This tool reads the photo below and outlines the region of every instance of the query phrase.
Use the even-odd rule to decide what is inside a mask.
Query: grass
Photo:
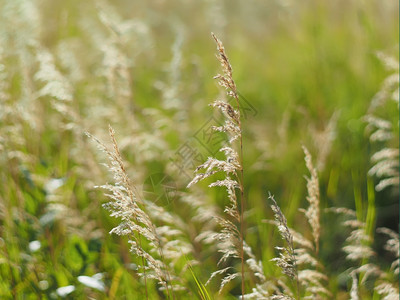
[[[314,0],[297,3],[293,1],[116,1],[61,2],[20,0],[3,2],[0,9],[0,299],[89,299],[226,299],[243,298],[266,299],[377,299],[398,298],[398,135],[398,3],[377,1],[358,2],[338,1],[326,3]],[[207,105],[215,98],[214,110]],[[218,62],[214,56],[216,41]]]

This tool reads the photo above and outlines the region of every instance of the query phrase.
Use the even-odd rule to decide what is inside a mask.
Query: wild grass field
[[[0,0],[0,299],[399,299],[399,2],[392,0],[303,1],[285,0],[203,0],[97,1]]]

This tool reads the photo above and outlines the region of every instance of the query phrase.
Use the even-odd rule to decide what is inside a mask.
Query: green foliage
[[[107,199],[95,186],[116,181],[100,163],[107,161],[83,133],[88,132],[102,141],[108,141],[107,125],[112,125],[128,175],[141,195],[156,191],[149,198],[171,215],[172,223],[151,215],[156,226],[175,225],[182,233],[181,239],[192,247],[186,261],[181,257],[174,262],[173,273],[187,289],[173,294],[178,299],[226,299],[240,295],[240,280],[233,280],[219,296],[217,283],[203,285],[217,268],[220,248],[199,238],[199,234],[217,229],[211,215],[220,213],[228,202],[224,192],[207,188],[209,180],[190,192],[185,188],[193,177],[194,168],[211,156],[220,158],[224,155],[212,153],[220,144],[209,144],[203,127],[225,121],[207,105],[213,99],[226,97],[212,79],[220,68],[213,54],[215,47],[209,33],[214,32],[223,41],[229,56],[241,101],[254,107],[242,112],[244,185],[246,204],[244,238],[261,264],[268,282],[275,284],[282,274],[271,261],[277,254],[273,247],[281,243],[277,229],[264,221],[274,219],[265,197],[265,190],[275,195],[289,226],[312,240],[307,221],[298,209],[307,206],[307,181],[302,177],[307,174],[301,146],[305,145],[313,156],[319,177],[321,220],[321,240],[318,258],[329,276],[327,287],[334,299],[348,299],[352,283],[350,269],[370,262],[379,267],[390,282],[399,283],[390,266],[395,257],[383,247],[390,238],[376,232],[377,227],[387,227],[398,231],[398,185],[379,190],[374,189],[381,181],[398,175],[368,171],[382,160],[370,160],[381,149],[398,149],[398,102],[389,99],[398,96],[398,68],[387,70],[390,58],[398,61],[398,1],[255,1],[182,1],[102,1],[0,0],[0,299],[59,299],[63,294],[60,288],[72,286],[65,299],[142,299],[147,291],[149,299],[169,297],[154,281],[148,279],[146,288],[141,272],[142,260],[130,252],[129,237],[109,235],[110,230],[121,223],[101,207]],[[357,220],[365,224],[365,233],[372,239],[366,243],[377,255],[353,264],[345,259],[346,255],[342,249],[351,230],[339,225],[345,217],[322,212],[329,207],[346,207],[355,210]],[[360,299],[379,299],[384,296],[374,289],[380,281],[358,272]],[[378,129],[364,119],[367,114],[377,117],[390,123],[390,139],[369,139]],[[167,174],[169,192],[163,195],[164,184],[151,191],[145,191],[155,174]],[[246,292],[250,293],[260,281],[248,268],[246,272]],[[185,145],[195,152],[190,160],[175,161]],[[384,100],[371,109],[371,104],[379,91],[385,91]],[[91,286],[84,282],[87,277],[105,288]],[[385,162],[395,162],[399,158],[390,156]],[[233,259],[226,264],[239,268]],[[149,250],[152,245],[144,241],[144,247]]]

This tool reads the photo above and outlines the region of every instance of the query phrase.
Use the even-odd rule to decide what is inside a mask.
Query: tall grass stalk
[[[234,119],[236,122],[240,133],[239,138],[240,149],[239,156],[239,167],[240,177],[238,181],[239,185],[240,197],[240,243],[241,275],[241,281],[242,299],[244,299],[245,289],[245,275],[244,270],[245,266],[244,253],[244,221],[243,217],[245,208],[244,197],[243,172],[244,174],[243,165],[243,149],[242,130],[240,116],[240,109],[239,98],[236,85],[233,79],[232,73],[233,71],[231,65],[225,52],[224,46],[220,40],[212,32],[212,37],[213,37],[217,45],[218,54],[217,57],[220,62],[223,69],[224,75],[219,74],[213,78],[217,78],[220,85],[228,90],[227,94],[235,99],[236,103],[236,114]],[[228,111],[227,109],[228,114],[233,113]]]
[[[92,1],[0,0],[0,299],[206,299],[351,299],[399,299],[398,279],[399,271],[398,202],[399,188],[399,122],[398,1],[346,1],[346,10],[336,1],[246,1],[153,1]],[[193,115],[213,85],[205,73],[221,63],[222,71],[215,78],[221,93],[211,105],[222,122],[211,131],[207,124],[201,128]],[[184,190],[187,173],[200,164],[190,185],[207,178],[209,189]],[[216,35],[203,36],[211,27],[221,35],[225,32],[236,49],[227,52]],[[95,151],[81,133],[85,130],[91,132],[103,152]],[[269,212],[262,192],[266,185],[276,196]],[[215,45],[218,63],[202,53],[204,46]],[[302,179],[301,143],[306,144],[306,181]],[[319,210],[331,205],[349,207],[335,210],[341,215],[328,215]],[[203,160],[205,152],[224,139],[218,153]],[[242,96],[238,89],[245,88],[251,102]],[[260,225],[264,218],[278,228]],[[98,288],[84,282],[82,278],[91,278]],[[301,202],[305,204],[303,213],[298,213]],[[100,168],[99,160],[107,164],[105,169]],[[213,277],[218,283],[207,285]],[[115,131],[103,124],[113,124]],[[384,51],[373,55],[378,48]]]
[[[219,84],[224,87],[228,90],[228,95],[234,97],[236,104],[236,108],[239,115],[237,119],[237,125],[239,129],[239,132],[242,133],[242,127],[240,117],[240,111],[239,94],[232,76],[232,68],[227,56],[226,55],[224,47],[221,41],[212,32],[212,37],[213,37],[217,45],[218,54],[217,57],[220,62],[222,67],[224,71],[224,75],[218,75],[213,78],[219,79]],[[244,218],[245,205],[244,192],[244,179],[243,156],[243,142],[242,135],[240,133],[239,141],[240,148],[239,151],[240,176],[239,180],[240,200],[240,231],[241,253],[240,257],[241,259],[241,277],[242,299],[244,299],[245,289],[245,274],[244,270],[245,266],[244,251],[244,235],[245,231]]]
[[[131,251],[141,258],[143,270],[142,276],[145,282],[146,298],[148,298],[148,292],[147,279],[148,277],[157,279],[160,285],[165,288],[168,299],[175,299],[170,272],[165,261],[161,239],[157,231],[157,227],[146,212],[146,203],[141,197],[135,186],[131,184],[125,168],[122,159],[115,137],[115,133],[112,127],[109,125],[109,133],[113,147],[113,151],[109,150],[102,142],[89,134],[86,134],[98,143],[100,149],[107,154],[110,162],[108,167],[114,175],[115,185],[106,184],[99,187],[112,193],[106,195],[112,200],[102,206],[110,211],[112,217],[121,218],[121,223],[109,232],[119,235],[128,235],[131,246]],[[143,246],[142,238],[146,239],[149,243],[159,254],[160,260],[157,260],[151,253],[146,251]],[[145,270],[151,270],[155,274],[150,274]]]
[[[227,133],[230,137],[229,144],[233,144],[237,140],[239,140],[239,155],[233,147],[227,146],[221,148],[220,151],[225,153],[226,160],[218,160],[210,156],[207,161],[195,169],[196,174],[192,181],[188,184],[188,187],[218,172],[225,172],[225,179],[211,183],[208,187],[223,186],[227,189],[230,206],[226,206],[224,211],[229,218],[216,218],[222,228],[221,232],[215,236],[218,240],[224,244],[220,251],[224,254],[218,263],[224,262],[228,257],[236,257],[241,259],[241,268],[240,272],[241,280],[241,289],[242,299],[244,299],[245,289],[245,281],[244,236],[244,212],[245,208],[244,197],[243,166],[243,149],[241,119],[239,98],[236,85],[233,79],[232,72],[232,68],[221,41],[212,32],[212,36],[217,45],[217,58],[221,64],[223,73],[215,76],[219,85],[227,90],[227,95],[235,99],[236,105],[236,110],[229,103],[222,100],[216,100],[210,105],[221,110],[225,117],[225,124],[219,127],[213,126],[214,131]],[[220,292],[227,283],[231,281],[240,274],[236,273],[225,276],[220,285]],[[232,268],[228,267],[217,271],[212,274],[208,282],[216,275],[224,274]],[[238,201],[236,194],[237,188],[240,194],[240,198]],[[202,169],[206,169],[206,173],[198,173]],[[229,175],[233,174],[233,180]],[[228,219],[232,218],[233,222]]]
[[[109,133],[113,146],[114,152],[110,151],[103,143],[88,133],[87,132],[88,137],[89,137],[96,141],[101,150],[106,153],[109,158],[110,162],[110,170],[112,170],[115,178],[117,182],[116,184],[122,183],[123,189],[127,194],[128,198],[124,199],[128,201],[127,206],[134,205],[137,200],[136,194],[137,196],[138,194],[135,187],[131,183],[129,179],[124,165],[122,159],[115,137],[115,133],[113,128],[109,125]],[[141,259],[144,277],[145,291],[146,299],[148,299],[148,289],[147,282],[145,257],[141,255]],[[120,201],[123,199],[121,194],[111,186],[102,186],[113,192],[113,195],[108,195],[111,199],[115,199],[116,201]],[[139,231],[135,231],[131,233],[134,240],[138,241],[139,248],[142,249],[142,237]],[[138,215],[134,214],[133,219],[138,223]]]

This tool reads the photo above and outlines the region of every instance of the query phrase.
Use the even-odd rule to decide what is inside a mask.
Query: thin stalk
[[[296,299],[299,300],[301,299],[300,294],[300,285],[298,277],[298,268],[295,253],[293,239],[292,235],[290,238],[289,247],[291,250],[291,256],[292,256],[295,273],[296,287],[296,293],[297,291]]]
[[[224,75],[217,74],[214,78],[219,80],[219,85],[229,90],[227,94],[235,99],[238,113],[238,117],[234,111],[230,117],[232,118],[239,128],[240,136],[240,150],[239,155],[240,175],[235,174],[239,182],[240,192],[240,207],[241,207],[239,220],[240,224],[240,228],[239,232],[240,236],[240,244],[241,272],[242,282],[241,286],[242,294],[242,300],[244,299],[245,288],[244,265],[244,233],[245,229],[244,222],[244,213],[245,209],[244,196],[244,181],[243,158],[243,152],[242,129],[240,117],[240,107],[239,98],[236,86],[232,74],[233,71],[227,56],[223,45],[221,41],[213,33],[211,34],[217,45],[218,54],[216,58],[220,61],[223,71]],[[228,115],[230,114],[228,110]]]
[[[151,230],[152,230],[155,237],[157,237],[158,245],[158,250],[160,257],[161,261],[164,265],[167,278],[166,289],[168,299],[170,299],[171,298],[170,291],[168,287],[168,283],[170,283],[171,284],[171,288],[172,298],[175,299],[175,294],[174,296],[173,290],[171,278],[167,265],[165,262],[165,258],[162,250],[161,239],[159,238],[155,228],[152,225]],[[145,206],[144,202],[140,194],[138,193],[137,192],[138,201],[141,205]],[[147,285],[146,276],[145,277],[146,293],[146,299],[148,299]],[[145,271],[144,258],[143,256],[142,259],[144,270],[144,274],[145,276]],[[141,248],[141,236],[139,233],[139,245]],[[137,189],[134,186],[135,190]],[[132,196],[133,198],[133,193]]]
[[[244,179],[243,156],[243,149],[242,132],[241,121],[238,125],[240,130],[240,151],[239,155],[240,171],[240,178],[239,182],[240,186],[240,200],[241,204],[240,219],[240,232],[241,254],[241,272],[242,282],[241,286],[242,292],[242,300],[244,299],[245,288],[244,265],[244,229],[245,231],[244,224],[244,213],[245,209],[244,196],[244,182],[243,184]],[[237,108],[240,113],[240,109],[239,100],[236,91],[234,91]]]
[[[16,299],[17,299],[16,288],[17,284],[16,283],[17,281],[13,272],[12,264],[11,262],[10,255],[7,245],[5,245],[4,249],[6,260],[7,258],[9,270],[11,279],[10,286],[11,293],[13,298]]]
[[[170,273],[168,269],[162,249],[161,240],[158,236],[158,235],[154,226],[151,226],[151,230],[152,230],[155,237],[157,237],[158,246],[158,250],[160,257],[161,261],[164,265],[167,278],[165,279],[167,280],[166,285],[167,298],[171,300],[171,295],[172,293],[172,298],[175,299],[175,294],[174,296]],[[145,205],[143,200],[139,198],[141,198],[140,194],[137,194],[139,199],[138,199],[142,205]],[[146,278],[145,276],[146,292],[146,299],[148,299],[147,289],[147,285]],[[168,283],[171,284],[171,293],[168,287]],[[141,237],[139,240],[139,245],[141,248]],[[143,265],[144,263],[144,257],[142,257]],[[144,267],[144,273],[145,271],[145,265]]]
[[[171,276],[166,263],[162,248],[161,240],[158,235],[154,226],[151,226],[151,229],[154,235],[157,239],[158,245],[158,250],[160,257],[161,261],[163,264],[164,265],[167,278],[166,279],[166,290],[168,299],[172,299],[171,298],[170,292],[172,295],[172,298],[175,299],[175,294],[174,296],[173,290]],[[138,199],[140,203],[144,206],[145,206],[145,204],[140,194],[138,192]],[[169,291],[168,284],[168,283],[171,284],[171,292]],[[146,295],[147,293],[147,288],[146,290]],[[144,259],[143,256],[142,259]]]
[[[300,300],[300,284],[298,278],[298,271],[297,264],[295,261],[295,264],[296,276],[297,274],[296,279],[296,286],[297,292],[296,299],[299,300]]]
[[[289,242],[289,248],[291,251],[290,255],[292,256],[295,273],[296,286],[296,290],[297,294],[296,295],[296,299],[299,300],[301,299],[300,294],[300,285],[298,277],[298,268],[295,254],[294,249],[293,237],[291,235]]]
[[[148,289],[147,285],[146,270],[145,261],[143,256],[142,258],[143,272],[144,276],[145,290],[146,295],[146,299],[148,300]],[[139,245],[141,248],[141,235],[139,238]]]
[[[143,256],[141,257],[143,268],[143,274],[145,286],[145,290],[146,300],[150,299],[148,297],[147,277],[146,279],[146,269],[145,260]],[[143,249],[142,246],[142,236],[138,233],[136,234],[138,235],[136,239],[138,241],[139,245],[140,248]]]
[[[166,280],[167,279],[166,287],[168,299],[170,299],[171,296],[170,293],[172,294],[172,298],[175,299],[175,294],[174,296],[172,284],[171,277],[166,264],[161,244],[161,240],[159,238],[158,240],[159,246],[158,248],[161,260],[163,263],[165,267],[165,271],[167,276]],[[168,285],[171,284],[171,293],[169,290]],[[154,233],[156,234],[155,230]]]

